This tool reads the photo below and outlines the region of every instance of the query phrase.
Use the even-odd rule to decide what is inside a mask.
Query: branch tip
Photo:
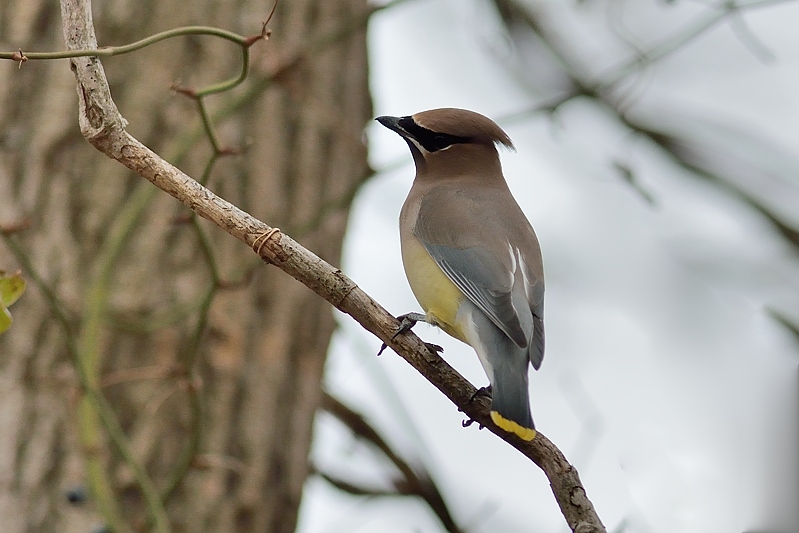
[[[265,29],[273,17],[275,13],[279,0],[275,0],[275,1],[269,14],[266,20],[263,24],[262,33],[265,31],[268,32],[269,30]]]

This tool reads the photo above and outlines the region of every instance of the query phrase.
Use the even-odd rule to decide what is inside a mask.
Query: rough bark
[[[212,226],[205,225],[223,278],[234,281],[252,271],[250,282],[232,286],[215,295],[193,376],[185,376],[179,362],[195,323],[197,304],[211,283],[196,235],[189,224],[175,223],[189,211],[110,159],[86,147],[78,129],[74,79],[64,61],[0,65],[0,224],[30,217],[32,226],[14,237],[65,307],[73,330],[80,339],[88,307],[102,312],[98,336],[83,336],[99,346],[100,385],[122,421],[136,455],[160,488],[164,486],[193,430],[188,389],[199,384],[202,403],[201,455],[167,504],[175,531],[293,531],[305,477],[313,416],[320,402],[320,383],[327,345],[334,326],[330,305],[277,269],[254,268],[251,252]],[[246,210],[285,229],[330,263],[337,265],[352,192],[368,173],[361,131],[370,116],[364,32],[359,30],[300,61],[286,61],[313,40],[363,17],[365,0],[284,0],[272,21],[272,40],[254,49],[250,87],[264,87],[218,130],[223,145],[246,148],[244,154],[219,160],[208,186]],[[32,289],[14,308],[15,326],[0,339],[0,444],[0,516],[4,531],[88,531],[100,521],[90,502],[78,509],[66,501],[64,490],[85,484],[87,457],[98,453],[123,498],[126,516],[142,516],[141,499],[129,468],[115,457],[106,439],[98,450],[86,450],[76,421],[80,389],[60,325],[53,319],[49,303]],[[103,61],[113,95],[135,135],[194,175],[200,175],[210,152],[202,139],[186,150],[188,134],[200,124],[192,101],[168,91],[173,80],[193,87],[234,74],[239,53],[228,43],[192,37],[162,43],[142,52]],[[97,3],[94,13],[100,44],[120,44],[179,24],[210,24],[247,34],[257,33],[269,7],[260,1],[121,1]],[[33,0],[0,8],[0,33],[4,49],[63,49],[57,4]],[[133,202],[142,202],[139,217],[110,269],[99,263],[108,256],[109,239],[126,238],[114,232]],[[98,307],[87,292],[103,272],[111,272],[107,305]],[[8,249],[0,243],[0,269],[19,268]],[[187,307],[195,311],[172,323],[167,319]],[[210,105],[221,110],[230,97],[220,95]]]

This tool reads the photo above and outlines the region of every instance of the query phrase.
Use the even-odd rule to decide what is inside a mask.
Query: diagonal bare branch
[[[97,58],[76,58],[71,60],[77,83],[81,132],[94,147],[144,177],[191,209],[249,246],[255,246],[261,258],[288,273],[357,321],[393,349],[422,374],[468,416],[506,441],[543,469],[550,481],[554,495],[571,529],[585,533],[606,531],[587,496],[578,474],[555,445],[540,433],[533,441],[526,442],[501,430],[490,419],[487,399],[474,396],[475,388],[412,333],[393,337],[399,326],[398,321],[337,269],[301,246],[297,242],[217,196],[149,149],[125,131],[125,122],[113,102],[101,64]],[[64,20],[64,33],[71,47],[87,48],[85,40],[92,32],[89,0],[63,0]]]

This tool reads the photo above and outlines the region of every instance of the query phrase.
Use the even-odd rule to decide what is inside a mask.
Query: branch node
[[[196,90],[191,88],[186,87],[182,87],[179,82],[173,82],[170,87],[171,90],[175,92],[196,100],[198,98]]]
[[[18,49],[18,51],[13,53],[11,59],[18,62],[18,67],[20,70],[23,63],[28,61],[29,58],[23,53],[21,49]]]
[[[243,47],[248,48],[262,40],[267,41],[271,35],[271,30],[266,27],[268,21],[263,23],[261,32],[259,34],[250,36],[245,38],[243,42]]]
[[[223,157],[221,156],[226,156],[239,155],[243,153],[244,149],[237,147],[223,147],[218,152],[218,156]]]

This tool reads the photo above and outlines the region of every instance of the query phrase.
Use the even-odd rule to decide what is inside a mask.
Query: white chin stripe
[[[407,139],[414,144],[417,149],[423,154],[427,154],[431,153],[427,151],[417,140],[410,136],[407,136],[406,139]]]

